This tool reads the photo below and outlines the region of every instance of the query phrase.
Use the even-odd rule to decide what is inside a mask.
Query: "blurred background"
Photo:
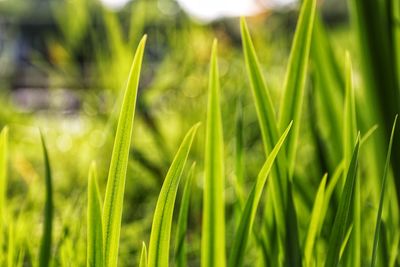
[[[243,59],[238,16],[246,16],[274,103],[278,104],[287,62],[298,14],[299,3],[294,0],[26,0],[0,0],[0,128],[8,124],[10,128],[10,185],[8,191],[11,209],[19,220],[36,222],[25,226],[37,238],[40,234],[41,213],[44,197],[43,169],[38,127],[43,130],[47,139],[54,177],[57,252],[75,267],[85,262],[85,255],[76,253],[77,248],[85,249],[85,225],[82,219],[85,215],[87,174],[91,160],[96,160],[99,170],[101,192],[104,193],[115,128],[123,90],[136,46],[144,33],[148,38],[141,78],[126,189],[122,238],[120,250],[122,266],[134,266],[142,240],[147,240],[157,196],[168,167],[183,136],[192,124],[205,119],[209,57],[212,40],[218,37],[226,163],[227,183],[226,194],[228,211],[235,201],[234,190],[231,181],[234,174],[235,128],[235,116],[237,103],[243,106],[244,140],[246,157],[244,171],[250,185],[264,160],[261,140]],[[351,52],[355,67],[359,64],[346,1],[342,0],[318,1],[319,18],[327,43],[321,44],[322,49],[328,46],[337,65],[343,66],[345,49]],[[300,139],[298,157],[302,158],[301,166],[296,167],[296,177],[306,177],[315,190],[324,171],[333,171],[338,155],[324,156],[319,141],[335,133],[319,132],[319,124],[314,125],[315,113],[312,106],[305,105],[304,122]],[[303,216],[308,216],[315,191],[299,187],[300,205],[305,211]],[[194,211],[201,209],[202,161],[197,164],[198,178],[192,201]],[[190,237],[189,258],[194,265],[198,264],[199,234]],[[191,212],[190,231],[200,233],[200,212]],[[198,137],[191,156],[193,160],[201,158],[203,152],[202,137]],[[312,90],[308,89],[306,103],[313,103]],[[355,83],[359,86],[360,74],[355,71]],[[364,123],[361,127],[364,132],[373,124]],[[309,68],[313,70],[319,65],[312,63]],[[309,83],[313,83],[318,75],[314,75]],[[232,234],[233,224],[227,232]],[[314,138],[317,132],[321,139]]]

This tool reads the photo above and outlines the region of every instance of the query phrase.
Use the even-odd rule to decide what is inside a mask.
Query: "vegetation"
[[[49,125],[31,115],[0,115],[1,125],[6,124],[0,134],[0,266],[87,266],[104,267],[127,266],[153,267],[176,266],[230,267],[239,266],[400,266],[400,167],[397,162],[400,154],[400,135],[396,129],[400,84],[399,17],[396,0],[372,3],[350,0],[351,18],[355,26],[358,47],[350,47],[345,53],[333,46],[315,0],[303,0],[289,53],[286,70],[275,73],[264,61],[266,48],[279,52],[279,47],[266,46],[263,39],[245,18],[235,22],[241,38],[240,50],[222,38],[211,45],[210,31],[189,22],[181,32],[167,32],[168,48],[173,52],[154,68],[146,67],[147,49],[154,49],[155,36],[137,38],[145,29],[146,17],[132,17],[129,41],[124,39],[116,14],[101,11],[112,53],[107,53],[99,46],[95,52],[98,83],[110,89],[104,100],[94,91],[82,97],[90,114],[77,116],[93,130],[79,133],[73,144],[72,158],[60,155],[56,148],[57,140],[65,146],[69,123],[56,139],[50,125],[39,131],[19,123]],[[73,51],[82,35],[71,19],[74,15],[71,2],[59,22],[69,43],[63,44]],[[203,61],[209,62],[208,90],[196,91],[198,87],[207,88]],[[85,22],[90,21],[83,2],[78,18]],[[58,66],[68,76],[75,66],[71,59],[70,65]],[[93,110],[94,103],[106,105],[104,114]],[[135,12],[149,4],[145,0],[133,5]],[[37,157],[35,143],[40,143],[43,156]],[[169,87],[177,87],[183,94],[168,92]],[[23,135],[31,136],[29,141],[17,141]],[[136,41],[138,45],[135,54],[129,49]],[[37,166],[44,166],[43,175],[36,172]],[[124,83],[126,89],[120,92],[117,86]],[[189,40],[193,42],[189,49],[184,47]],[[91,143],[96,149],[88,149],[85,144]],[[153,71],[152,82],[147,81]],[[60,178],[75,176],[65,181]]]

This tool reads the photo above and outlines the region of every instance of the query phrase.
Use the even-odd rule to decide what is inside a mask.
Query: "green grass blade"
[[[15,239],[15,228],[13,222],[11,222],[9,223],[8,240],[7,259],[7,266],[10,267],[14,267],[15,255],[16,250]]]
[[[359,136],[357,139],[350,164],[348,169],[344,187],[340,198],[338,210],[337,210],[329,241],[328,249],[325,264],[326,267],[338,266],[341,245],[344,239],[346,229],[346,225],[348,225],[348,219],[352,202],[352,199],[356,177],[358,163],[359,147]]]
[[[142,248],[140,260],[139,267],[147,267],[147,249],[145,244],[143,241],[142,246]]]
[[[201,255],[201,267],[222,267],[226,266],[225,243],[224,184],[224,168],[223,145],[223,139],[219,93],[219,78],[217,62],[217,41],[215,40],[213,44],[210,63],[209,88],[207,118],[205,156],[205,175],[203,197],[203,213]]]
[[[345,94],[344,115],[343,124],[344,122],[343,143],[343,149],[344,153],[343,157],[345,162],[345,169],[349,168],[352,155],[352,148],[356,138],[357,132],[356,108],[353,84],[352,64],[351,63],[350,54],[346,51],[345,66]],[[360,266],[361,260],[361,228],[360,187],[360,180],[356,178],[354,189],[353,212],[353,226],[352,235],[350,240],[351,254],[350,258],[352,266]]]
[[[292,125],[291,122],[268,157],[259,173],[255,184],[246,203],[244,210],[241,217],[239,226],[234,239],[229,259],[229,267],[242,266],[244,258],[246,247],[252,228],[256,214],[257,209],[262,195],[262,192],[274,162],[277,156],[287,137]]]
[[[353,224],[351,224],[346,233],[343,241],[340,248],[339,259],[339,261],[342,257],[343,253],[344,253],[349,240],[352,232],[353,230]]]
[[[90,168],[89,174],[88,185],[88,197],[87,220],[87,267],[103,267],[103,246],[102,213],[102,203],[99,190],[97,179],[96,166],[94,162],[93,162]]]
[[[238,209],[240,210],[244,202],[243,198],[244,168],[244,147],[243,124],[243,108],[240,99],[237,104],[236,112],[235,131],[235,177],[234,184],[236,196],[238,200]]]
[[[305,241],[304,252],[305,267],[312,266],[311,262],[313,254],[314,246],[316,240],[319,233],[318,232],[323,219],[321,210],[322,210],[324,202],[325,188],[326,186],[327,174],[325,174],[320,184],[315,198],[308,230]]]
[[[190,197],[191,193],[192,183],[194,175],[195,163],[193,163],[186,180],[184,188],[183,193],[180,210],[179,212],[177,229],[175,249],[175,261],[177,267],[183,267],[187,266],[186,261],[186,247],[185,240],[187,228],[187,224],[189,212]]]
[[[304,0],[301,8],[297,26],[289,59],[284,85],[284,89],[280,107],[279,122],[279,129],[282,130],[293,120],[293,130],[288,139],[286,146],[286,151],[289,169],[289,176],[293,173],[298,136],[301,122],[301,113],[303,100],[304,96],[306,76],[312,37],[313,28],[316,9],[316,0]]]
[[[380,232],[382,219],[383,205],[385,193],[386,191],[387,175],[389,168],[391,154],[393,142],[393,139],[398,116],[396,115],[395,119],[394,120],[392,129],[388,148],[385,165],[382,180],[382,184],[380,196],[379,206],[377,216],[374,236],[373,249],[371,261],[371,267],[376,266],[377,252],[378,245],[379,241]]]
[[[148,265],[150,267],[166,267],[169,263],[169,251],[171,227],[175,201],[180,179],[188,157],[191,146],[199,124],[193,126],[186,135],[170,167],[165,179],[159,195],[154,215],[150,239]]]
[[[260,65],[251,38],[249,30],[243,17],[240,24],[241,28],[243,51],[245,59],[245,63],[249,78],[258,118],[260,128],[264,146],[264,150],[267,156],[268,156],[279,136],[278,131],[274,108],[262,74]],[[278,156],[276,167],[273,167],[271,181],[271,192],[275,215],[276,224],[278,227],[280,242],[283,242],[286,220],[285,221],[287,179],[285,169],[284,171],[285,158],[283,153]]]
[[[106,267],[112,267],[117,266],[119,241],[123,203],[123,198],[125,187],[126,172],[127,168],[130,146],[132,130],[140,72],[143,56],[146,38],[144,36],[138,46],[132,65],[119,118],[109,172],[104,205],[102,222],[103,220],[104,262]]]
[[[51,259],[52,240],[53,218],[53,197],[52,180],[52,176],[50,162],[48,152],[43,135],[41,133],[41,138],[42,144],[44,161],[45,173],[45,183],[46,187],[45,192],[46,196],[44,214],[44,218],[43,231],[39,254],[39,267],[49,267]]]
[[[5,216],[6,210],[5,212],[6,202],[7,181],[8,163],[8,127],[5,127],[0,134],[0,248],[2,248],[4,240],[3,234],[4,226],[3,224],[5,220]],[[3,251],[4,250],[0,249],[0,264],[2,263],[3,255]]]

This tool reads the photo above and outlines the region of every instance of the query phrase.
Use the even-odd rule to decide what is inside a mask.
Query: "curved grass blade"
[[[340,250],[342,243],[344,239],[346,229],[346,225],[348,225],[348,219],[352,202],[352,199],[356,177],[358,163],[359,147],[359,135],[358,135],[349,168],[348,169],[344,187],[340,198],[339,205],[335,218],[329,241],[328,249],[325,263],[325,267],[331,267],[338,266],[340,254]]]
[[[230,254],[229,263],[229,267],[242,266],[245,252],[247,244],[252,228],[256,214],[257,209],[262,195],[262,192],[274,162],[279,152],[285,141],[292,126],[291,122],[268,157],[259,173],[255,184],[250,194],[241,217],[240,223],[234,239],[232,249]]]
[[[7,188],[8,156],[8,127],[4,127],[0,134],[0,248],[4,247],[3,246],[4,238],[2,233],[4,228],[3,223],[5,221],[6,195]],[[3,249],[0,249],[0,264],[2,263],[3,255]]]
[[[186,180],[184,188],[183,193],[178,219],[178,223],[176,236],[175,255],[175,261],[177,267],[183,267],[187,266],[186,259],[186,247],[185,240],[187,228],[187,224],[189,212],[190,197],[191,193],[192,183],[194,175],[195,163],[193,163]]]
[[[103,267],[103,247],[102,212],[102,203],[99,190],[97,179],[96,166],[94,162],[93,162],[90,168],[89,174],[88,185],[88,199],[87,222],[87,267]]]
[[[194,125],[186,135],[173,161],[167,174],[160,192],[157,203],[154,215],[150,239],[148,265],[150,267],[166,267],[169,263],[169,251],[171,227],[175,201],[178,188],[181,176],[186,163],[191,146],[199,124]]]
[[[301,121],[301,114],[305,88],[305,84],[312,37],[316,8],[316,0],[304,0],[302,4],[294,38],[289,58],[288,67],[285,78],[283,95],[281,101],[279,117],[279,129],[282,131],[293,119],[293,130],[288,138],[287,144],[285,145],[289,169],[289,177],[291,177],[294,169],[297,142]]]
[[[123,198],[125,187],[126,172],[127,168],[132,130],[139,79],[145,44],[146,36],[144,36],[138,46],[131,68],[121,110],[119,118],[109,172],[102,219],[103,223],[104,261],[106,267],[113,267],[117,265],[119,241],[123,203]]]
[[[147,267],[147,249],[145,244],[143,241],[142,246],[142,248],[140,260],[139,267]]]
[[[324,215],[321,212],[324,204],[325,188],[326,186],[327,174],[325,174],[319,186],[315,199],[311,215],[309,226],[305,240],[304,255],[305,266],[312,266],[311,262],[315,243],[317,237],[319,233],[320,226],[322,223],[323,217],[320,215]]]
[[[377,216],[374,236],[373,249],[371,261],[371,267],[376,266],[377,252],[378,245],[379,241],[380,233],[382,218],[383,205],[384,199],[387,180],[387,175],[389,168],[391,154],[394,134],[398,116],[396,114],[396,116],[393,123],[389,144],[386,159],[383,175],[382,180],[382,184],[380,196],[379,206]]]
[[[262,74],[260,64],[257,57],[255,49],[253,45],[249,31],[244,18],[241,18],[241,28],[243,51],[245,58],[245,63],[249,78],[258,118],[260,128],[264,146],[264,150],[267,156],[274,146],[274,142],[278,140],[278,130],[272,101]],[[285,232],[285,217],[287,178],[284,166],[286,160],[284,153],[278,155],[276,167],[272,168],[271,187],[270,188],[275,215],[276,224],[280,242],[284,239]]]
[[[45,173],[45,179],[46,191],[45,189],[46,196],[44,214],[43,234],[40,246],[39,257],[39,267],[47,267],[50,265],[51,257],[52,240],[53,218],[53,201],[52,176],[50,162],[48,152],[43,135],[41,132],[41,140],[42,144],[44,161]]]
[[[205,172],[203,198],[203,215],[201,249],[201,267],[222,267],[226,266],[225,245],[224,184],[224,176],[223,139],[219,93],[219,78],[217,62],[217,41],[214,40],[211,54],[209,84],[207,119],[205,153]]]

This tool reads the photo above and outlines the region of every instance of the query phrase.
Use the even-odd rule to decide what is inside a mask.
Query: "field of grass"
[[[1,84],[0,139],[0,266],[16,267],[79,266],[109,267],[120,266],[160,267],[169,266],[235,267],[240,266],[391,266],[400,266],[400,132],[396,124],[400,108],[400,5],[398,0],[371,1],[349,0],[349,21],[334,27],[326,24],[317,0],[303,0],[296,11],[255,18],[237,18],[209,25],[200,25],[183,16],[175,21],[175,27],[165,27],[169,17],[157,15],[154,9],[155,1],[137,0],[132,6],[132,12],[122,20],[114,12],[100,10],[103,31],[91,31],[91,1],[68,1],[54,11],[63,38],[49,41],[57,55],[49,66],[40,66],[49,74],[49,89],[43,92],[49,100],[46,108],[28,110],[13,99],[13,92]],[[91,39],[92,68],[81,73],[79,64],[72,56],[88,31]],[[62,108],[64,91],[57,88],[61,80],[75,88],[67,92],[79,99],[79,108],[68,112]],[[106,45],[95,45],[101,37]],[[295,23],[287,17],[296,17]]]

